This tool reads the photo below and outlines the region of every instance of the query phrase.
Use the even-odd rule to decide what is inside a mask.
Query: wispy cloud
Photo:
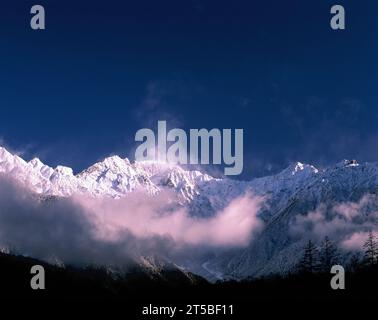
[[[290,228],[291,234],[309,237],[318,240],[326,236],[331,237],[339,242],[344,249],[362,250],[362,244],[369,230],[378,232],[378,200],[376,196],[371,194],[363,196],[358,202],[351,202],[339,203],[329,207],[322,205],[318,206],[315,210],[310,212],[305,215],[297,215]]]

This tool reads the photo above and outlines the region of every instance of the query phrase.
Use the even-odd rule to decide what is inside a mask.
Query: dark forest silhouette
[[[327,237],[317,245],[314,241],[309,240],[303,249],[302,258],[293,272],[285,275],[272,275],[260,278],[246,279],[242,281],[229,280],[210,283],[203,278],[176,270],[163,270],[159,276],[153,276],[136,267],[126,274],[116,276],[105,269],[93,267],[82,268],[66,267],[62,268],[29,258],[4,253],[0,253],[0,266],[2,298],[53,299],[90,299],[119,300],[132,302],[179,303],[201,302],[206,303],[246,303],[250,301],[291,300],[295,299],[306,300],[362,300],[371,299],[378,300],[378,242],[372,231],[363,245],[363,254],[350,254],[348,264],[344,266],[346,271],[346,290],[333,290],[330,285],[330,281],[333,276],[330,272],[331,266],[341,263],[341,254],[335,243]],[[34,291],[30,289],[30,267],[37,264],[44,265],[46,272],[46,290]]]

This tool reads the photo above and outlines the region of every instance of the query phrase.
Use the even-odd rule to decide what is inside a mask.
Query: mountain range
[[[254,179],[250,181],[242,181],[225,178],[216,178],[196,170],[188,170],[176,165],[154,162],[134,162],[113,155],[75,175],[72,169],[64,166],[50,167],[36,158],[27,162],[20,157],[9,152],[4,148],[0,148],[0,173],[10,176],[24,185],[33,192],[44,197],[52,197],[63,198],[81,194],[93,197],[108,197],[117,200],[139,190],[145,191],[146,197],[153,197],[166,189],[178,195],[178,205],[187,208],[191,215],[204,218],[211,217],[224,208],[233,200],[249,192],[265,200],[259,211],[259,217],[263,222],[263,227],[259,234],[251,240],[248,246],[225,248],[213,252],[193,261],[185,260],[174,262],[179,265],[210,280],[223,279],[240,279],[265,275],[273,273],[286,273],[293,269],[300,259],[305,242],[310,239],[320,242],[324,236],[328,236],[336,242],[342,251],[343,261],[347,261],[352,251],[360,252],[361,242],[368,231],[378,229],[378,201],[376,197],[378,189],[378,163],[359,164],[354,160],[345,160],[335,165],[319,170],[315,166],[297,162],[275,175]]]

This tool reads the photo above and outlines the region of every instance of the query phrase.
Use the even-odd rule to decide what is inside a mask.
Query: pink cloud
[[[369,234],[368,232],[356,232],[352,234],[347,238],[347,239],[341,242],[341,246],[346,249],[349,250],[362,250],[363,246],[363,245],[367,239]],[[378,232],[373,232],[374,236],[376,237],[378,236]]]
[[[375,200],[375,197],[371,195],[365,195],[357,202],[347,202],[336,205],[333,209],[335,212],[349,220],[351,220],[356,217],[361,213],[361,209],[362,209],[367,206],[373,201]]]
[[[96,226],[96,235],[103,240],[116,241],[126,229],[136,237],[146,239],[156,236],[167,237],[173,240],[179,245],[237,246],[243,246],[248,244],[255,233],[262,229],[262,222],[257,215],[264,199],[247,194],[230,202],[228,206],[213,216],[207,218],[191,216],[183,207],[171,209],[174,198],[173,194],[166,192],[150,198],[146,194],[137,192],[119,200],[110,199],[76,198],[76,202],[84,208]]]

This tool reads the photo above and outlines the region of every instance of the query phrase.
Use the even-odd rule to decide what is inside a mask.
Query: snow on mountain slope
[[[262,215],[266,224],[264,229],[260,235],[248,248],[229,250],[206,262],[206,268],[216,275],[222,274],[226,277],[235,278],[241,278],[266,275],[272,273],[283,273],[291,271],[301,257],[305,243],[310,239],[319,244],[326,235],[338,244],[342,253],[342,259],[346,262],[348,258],[350,248],[343,245],[353,238],[355,234],[361,235],[370,230],[378,230],[378,163],[358,165],[356,161],[346,160],[321,172],[311,167],[307,167],[308,172],[291,170],[293,166],[275,176],[254,180],[250,183],[254,189],[269,196],[266,208]],[[352,248],[358,250],[362,249],[361,243]]]
[[[240,278],[289,271],[300,258],[303,245],[308,238],[321,236],[310,232],[295,234],[292,230],[299,218],[306,219],[309,213],[322,209],[319,224],[325,230],[331,230],[328,225],[333,223],[334,219],[342,223],[343,233],[337,228],[328,234],[341,244],[354,232],[363,232],[369,228],[378,228],[378,201],[375,196],[378,192],[378,164],[374,163],[359,164],[355,161],[346,160],[324,170],[319,170],[313,166],[297,162],[276,175],[245,181],[226,179],[217,179],[198,171],[185,170],[179,166],[155,162],[134,162],[115,156],[109,157],[91,166],[75,176],[71,168],[60,166],[52,168],[44,164],[37,158],[28,162],[0,147],[0,173],[8,174],[24,184],[36,193],[46,196],[66,197],[75,194],[85,194],[97,197],[111,197],[117,199],[137,190],[143,190],[152,196],[166,189],[174,191],[180,198],[179,204],[187,207],[192,214],[202,216],[211,216],[228,205],[232,200],[248,191],[266,198],[260,213],[265,225],[260,235],[246,248],[236,248],[223,251],[206,258],[193,261],[181,261],[176,263],[183,265],[189,270],[211,279],[223,277]],[[369,205],[358,207],[360,211],[352,220],[343,216],[335,209],[340,204],[357,203],[367,195],[371,195]]]
[[[100,162],[96,163],[75,176],[72,169],[64,166],[58,166],[54,169],[44,164],[37,158],[27,162],[16,155],[13,155],[3,148],[0,148],[0,173],[10,174],[14,178],[23,183],[34,192],[48,196],[69,196],[77,193],[95,196],[107,196],[115,198],[121,197],[132,191],[139,190],[143,190],[152,195],[165,188],[173,189],[181,196],[184,202],[192,200],[198,193],[197,187],[202,183],[216,179],[197,171],[186,171],[178,166],[160,163],[146,162],[136,162],[132,163],[127,159],[122,159],[117,156],[112,156],[107,158]]]
[[[248,189],[263,196],[278,192],[291,192],[310,179],[311,175],[318,173],[317,169],[311,166],[298,163],[286,169],[279,175],[257,179],[247,182],[225,179],[217,179],[198,171],[191,171],[185,170],[179,166],[155,162],[131,162],[127,159],[122,159],[117,156],[111,156],[95,164],[75,176],[72,169],[64,166],[59,166],[52,168],[44,164],[37,158],[27,162],[16,155],[13,155],[3,148],[0,148],[0,172],[10,174],[18,180],[24,183],[32,190],[40,194],[56,196],[67,196],[77,193],[89,194],[95,196],[109,196],[117,199],[130,192],[140,189],[147,191],[151,195],[155,194],[164,188],[174,189],[187,202],[200,201],[202,196],[205,196],[215,210],[221,208],[232,199],[243,193]]]

